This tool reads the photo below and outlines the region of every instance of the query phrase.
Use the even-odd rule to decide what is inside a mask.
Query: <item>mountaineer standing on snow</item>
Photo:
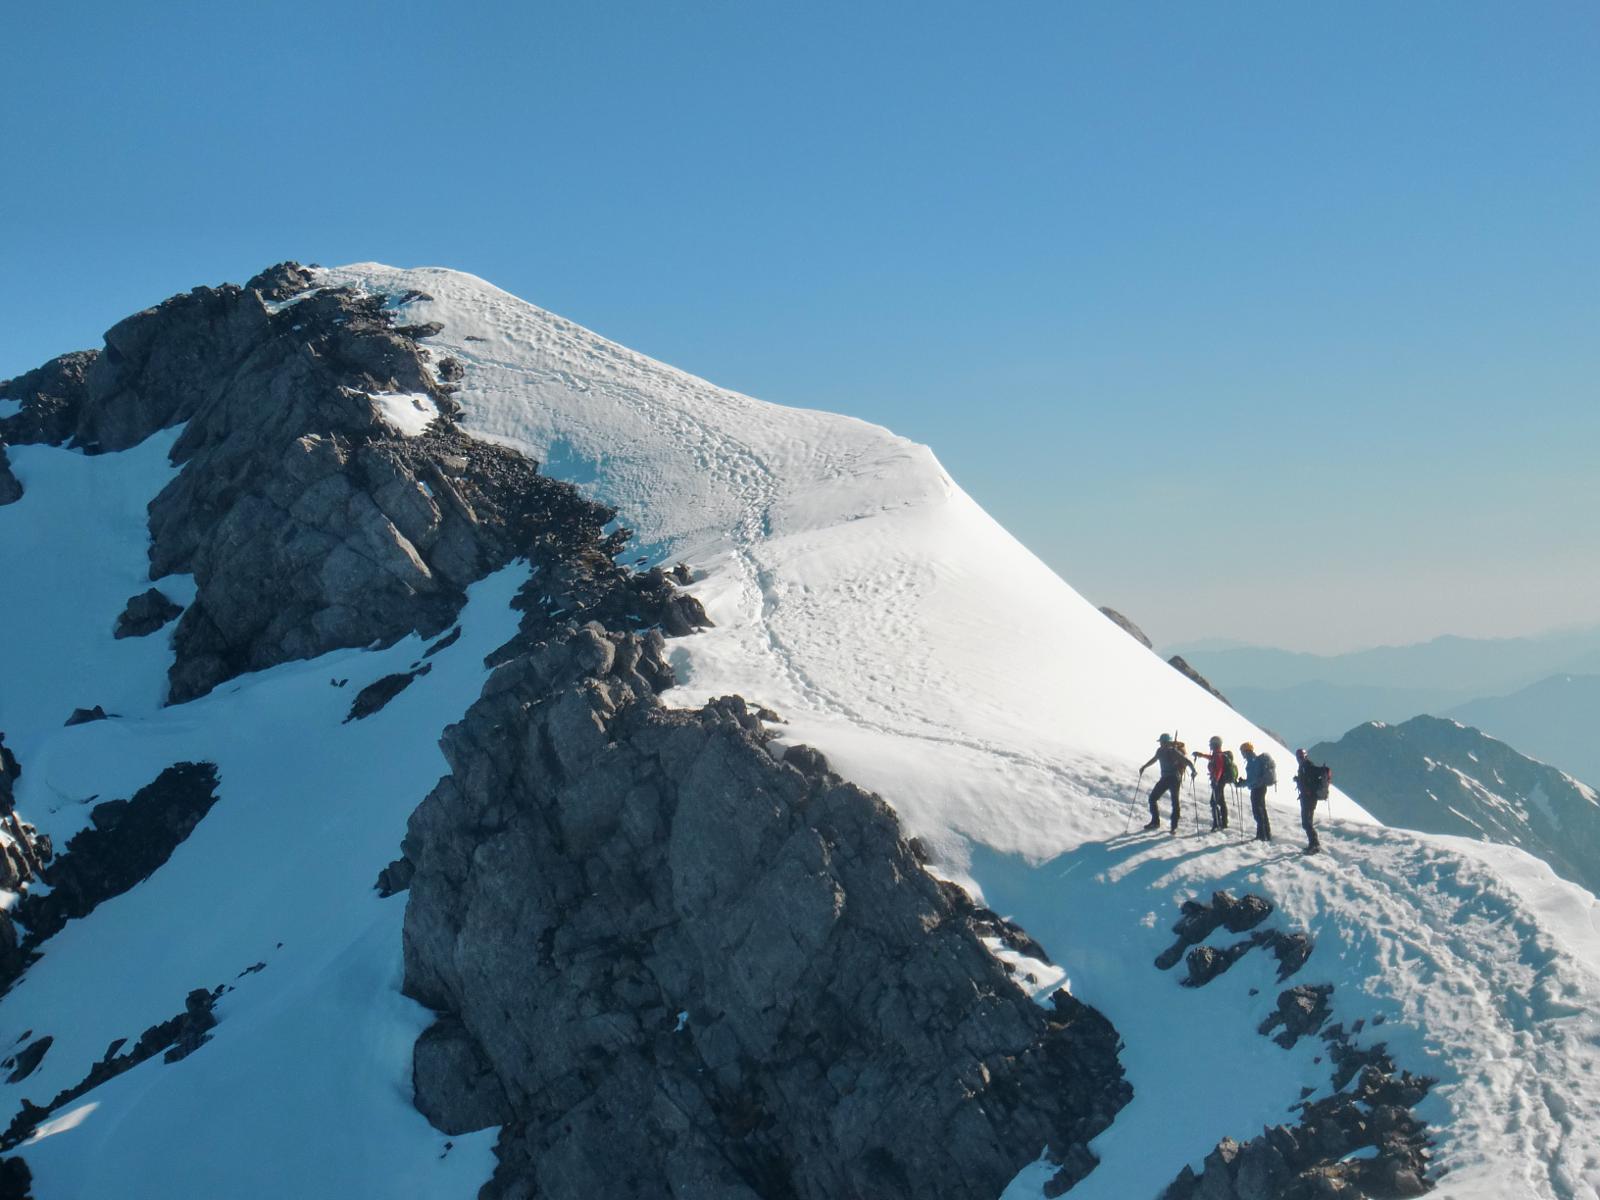
[[[1180,812],[1179,795],[1184,770],[1195,773],[1193,763],[1174,742],[1171,735],[1163,732],[1159,738],[1158,750],[1140,769],[1141,774],[1153,764],[1160,763],[1160,778],[1149,795],[1150,821],[1143,828],[1147,830],[1157,830],[1161,825],[1157,804],[1159,797],[1165,792],[1170,792],[1172,799],[1172,808],[1170,832],[1176,835]]]
[[[1320,842],[1313,824],[1317,803],[1327,797],[1332,772],[1328,767],[1315,765],[1309,758],[1305,750],[1301,748],[1296,751],[1299,766],[1295,779],[1300,801],[1302,826],[1307,836],[1308,844],[1305,853],[1314,854],[1320,852]]]
[[[1276,783],[1275,763],[1270,754],[1256,752],[1251,742],[1245,742],[1240,747],[1240,753],[1246,762],[1245,785],[1249,791],[1251,811],[1256,826],[1255,841],[1272,841],[1269,815],[1266,806],[1266,794],[1268,787]]]
[[[1221,736],[1212,736],[1209,740],[1210,751],[1195,751],[1195,757],[1209,759],[1209,776],[1211,784],[1211,797],[1212,831],[1227,830],[1229,821],[1226,787],[1228,781],[1228,769],[1231,765],[1231,757],[1223,749]],[[1236,768],[1233,777],[1237,778]]]

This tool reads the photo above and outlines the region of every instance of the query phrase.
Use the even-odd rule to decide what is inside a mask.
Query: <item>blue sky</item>
[[[1122,609],[1164,643],[1213,635],[1319,650],[1455,634],[1512,634],[1593,621],[1600,612],[1600,473],[1600,10],[1590,3],[1210,4],[328,3],[12,5],[0,19],[8,66],[0,99],[0,377],[87,344],[121,315],[200,282],[240,281],[273,260],[453,265],[713,381],[769,399],[853,413],[930,444],[960,483],[1086,596]]]

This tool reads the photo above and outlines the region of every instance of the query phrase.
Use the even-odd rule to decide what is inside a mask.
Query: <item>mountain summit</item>
[[[988,517],[920,446],[851,418],[776,406],[715,388],[454,271],[279,265],[240,287],[199,288],[118,324],[100,351],[69,354],[0,387],[0,625],[8,634],[0,723],[16,762],[7,923],[0,925],[8,1187],[31,1173],[34,1196],[1025,1197],[1416,1195],[1443,1180],[1452,1195],[1578,1197],[1600,1188],[1600,943],[1593,897],[1519,850],[1385,828],[1342,794],[1323,818],[1325,855],[1299,856],[1292,799],[1270,799],[1278,840],[1266,847],[1197,829],[1187,786],[1179,837],[1135,833],[1157,733],[1269,745],[1270,738],[1114,626]]]

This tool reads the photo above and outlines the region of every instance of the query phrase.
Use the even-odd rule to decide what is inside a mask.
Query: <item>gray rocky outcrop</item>
[[[163,627],[182,613],[183,609],[158,589],[152,588],[129,599],[114,628],[113,635],[116,639],[147,636]]]
[[[1115,1030],[1063,991],[1047,1010],[1026,997],[979,941],[972,901],[924,872],[882,801],[835,776],[818,754],[775,759],[762,721],[737,697],[692,710],[667,710],[654,695],[672,681],[659,633],[611,632],[592,625],[520,649],[489,680],[482,697],[442,741],[452,771],[412,815],[403,849],[412,868],[404,928],[405,990],[442,1015],[416,1048],[414,1075],[418,1107],[447,1132],[501,1124],[500,1167],[485,1194],[503,1197],[653,1196],[788,1197],[994,1195],[1047,1145],[1061,1167],[1057,1191],[1080,1179],[1095,1163],[1085,1146],[1130,1095],[1117,1061]]]
[[[87,374],[100,352],[88,350],[65,354],[23,375],[0,383],[0,399],[18,400],[22,406],[18,413],[0,420],[0,440],[16,445],[31,444],[61,444],[73,438],[79,414],[88,396]]]
[[[455,621],[468,585],[522,555],[539,567],[605,577],[605,594],[615,599],[617,564],[578,561],[618,553],[630,534],[600,532],[617,514],[537,472],[537,464],[509,449],[472,440],[455,427],[454,384],[438,381],[417,338],[437,331],[396,324],[384,297],[341,288],[314,289],[311,273],[291,262],[271,268],[244,285],[195,289],[118,323],[106,335],[104,352],[65,356],[0,387],[0,395],[22,400],[23,410],[0,425],[0,438],[70,444],[91,453],[126,449],[164,428],[184,424],[171,455],[183,469],[150,505],[151,579],[192,572],[199,589],[175,630],[168,699],[178,703],[204,694],[229,677],[343,647],[388,644],[410,633],[436,635]],[[697,603],[659,578],[622,587],[632,620],[680,634],[706,623]],[[407,438],[384,424],[377,394],[420,395],[440,413],[425,434]],[[540,595],[558,595],[570,581],[558,579]]]
[[[1125,632],[1137,640],[1147,649],[1154,649],[1153,644],[1146,634],[1130,619],[1118,611],[1107,606],[1101,606],[1099,611]]]

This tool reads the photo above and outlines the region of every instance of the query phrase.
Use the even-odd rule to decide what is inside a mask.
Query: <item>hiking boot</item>
[[[1310,855],[1320,853],[1320,844],[1311,844],[1306,847],[1304,851],[1305,854]]]
[[[1159,819],[1153,818],[1141,828],[1146,831],[1153,831],[1160,829],[1161,823]]]

